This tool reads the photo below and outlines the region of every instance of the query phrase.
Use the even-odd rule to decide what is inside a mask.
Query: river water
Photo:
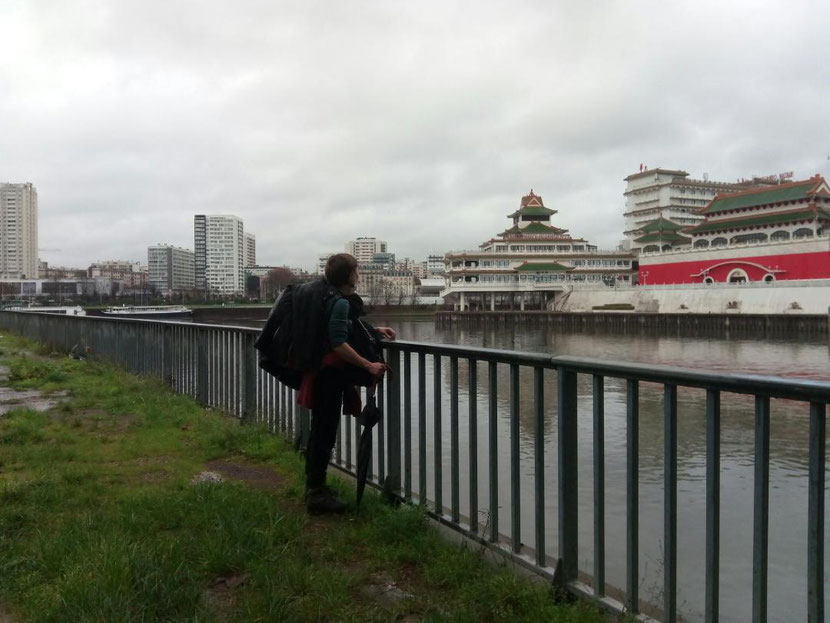
[[[431,320],[371,318],[373,324],[395,326],[400,339],[670,365],[707,370],[796,377],[830,381],[830,347],[826,341],[727,339],[569,332],[543,327],[436,327]],[[769,621],[806,621],[807,533],[808,405],[773,399],[771,407],[769,558]],[[747,621],[751,615],[754,398],[723,394],[721,421],[721,621]],[[678,389],[678,605],[682,620],[703,620],[705,528],[705,394],[702,390]],[[663,464],[663,386],[643,383],[640,390],[639,488],[640,502],[640,599],[662,604]],[[625,587],[625,382],[607,378],[605,386],[606,583]],[[501,534],[510,535],[509,386],[507,366],[498,366],[499,504],[491,509],[488,497],[487,366],[478,364],[478,479],[480,522],[485,523],[497,512]],[[592,379],[580,374],[578,440],[579,464],[579,572],[591,577],[593,570]],[[521,371],[520,426],[522,541],[533,547],[534,456],[532,370]],[[553,557],[557,555],[556,476],[556,379],[553,371],[545,375],[546,424],[545,429],[546,552]],[[459,366],[459,416],[462,514],[468,513],[468,371],[463,360]],[[441,370],[443,503],[449,505],[449,366],[445,359]],[[434,461],[432,357],[427,357],[427,466],[431,470]],[[417,392],[417,359],[412,357],[413,397]],[[413,484],[417,491],[417,449],[413,449]],[[417,409],[413,407],[412,439],[417,441]],[[430,476],[426,493],[431,499],[436,489]]]

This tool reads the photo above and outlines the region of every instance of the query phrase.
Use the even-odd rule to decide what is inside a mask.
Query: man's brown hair
[[[348,283],[350,275],[357,267],[357,261],[352,255],[345,253],[339,253],[333,255],[328,259],[325,270],[325,277],[327,282],[334,287],[340,287]]]

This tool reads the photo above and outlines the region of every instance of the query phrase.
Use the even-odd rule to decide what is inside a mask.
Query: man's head
[[[325,275],[326,281],[332,286],[338,288],[350,287],[354,288],[357,282],[357,261],[352,255],[345,253],[341,253],[330,256],[326,264]]]

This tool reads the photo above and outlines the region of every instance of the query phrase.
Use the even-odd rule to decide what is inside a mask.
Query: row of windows
[[[575,259],[569,262],[573,266],[606,267],[626,267],[630,266],[629,260],[601,259]],[[512,263],[508,260],[483,260],[479,263],[481,268],[509,268]],[[470,268],[477,268],[476,262],[471,261],[463,263],[463,267]],[[462,263],[452,263],[452,268],[462,268]]]
[[[799,228],[791,234],[785,230],[779,230],[770,235],[760,232],[736,235],[728,239],[724,237],[720,237],[714,238],[711,242],[706,239],[700,239],[695,241],[693,246],[696,248],[706,248],[710,246],[724,246],[728,244],[736,244],[759,243],[770,241],[786,241],[791,239],[800,239],[811,238],[815,235],[822,235],[822,230],[820,229],[816,232],[809,228]]]
[[[625,281],[629,278],[622,275],[618,276],[607,274],[588,274],[544,273],[540,274],[508,275],[483,275],[478,278],[470,277],[463,281],[455,281],[454,283],[526,283],[530,282],[539,283],[562,281],[595,282],[612,282],[616,280]]]
[[[585,245],[546,245],[542,246],[530,245],[512,245],[508,248],[512,252],[555,251],[567,252],[570,251],[578,252],[585,251]],[[507,252],[508,250],[507,245],[497,245],[495,249],[496,252]],[[589,245],[588,249],[595,250],[596,247]]]

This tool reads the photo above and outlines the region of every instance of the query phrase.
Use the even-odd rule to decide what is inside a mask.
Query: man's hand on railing
[[[393,341],[396,339],[396,331],[389,327],[377,327],[376,330],[388,340]]]

